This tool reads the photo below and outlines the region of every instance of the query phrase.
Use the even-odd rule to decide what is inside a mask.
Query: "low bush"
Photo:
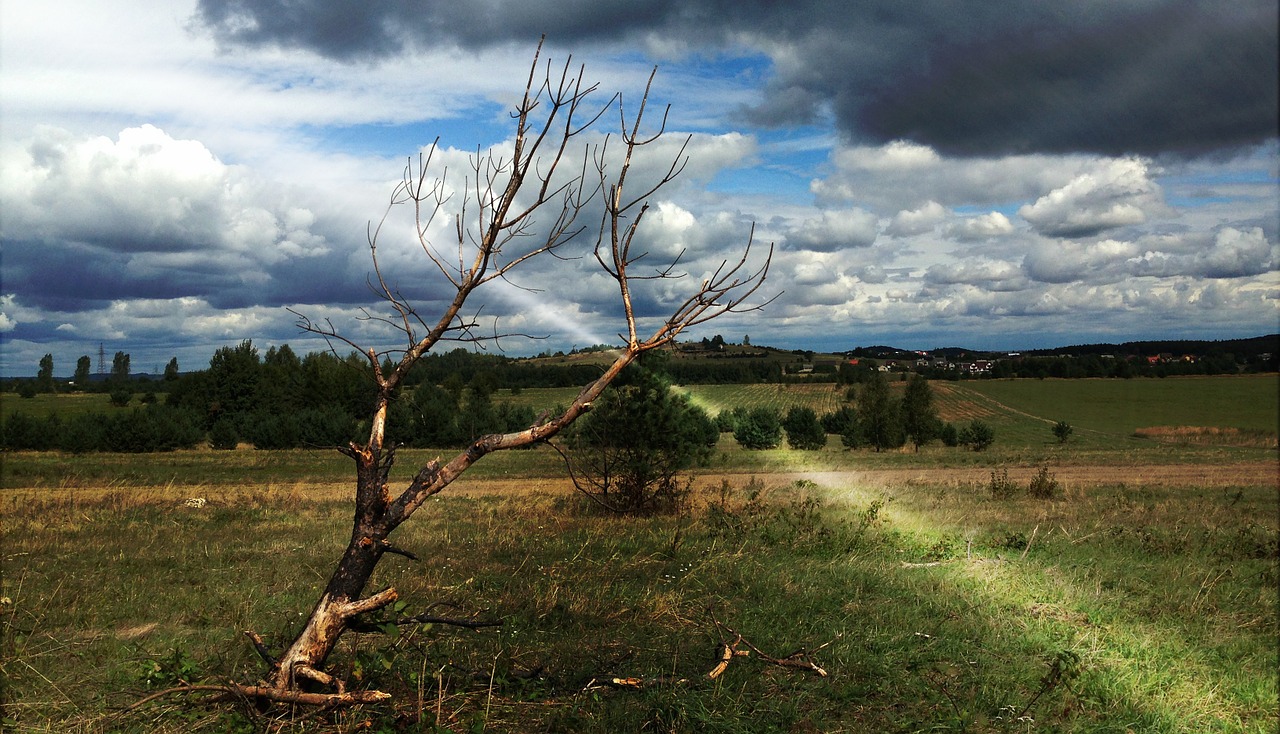
[[[1009,478],[1007,469],[991,470],[987,489],[993,499],[1008,499],[1013,497],[1021,492],[1021,487],[1014,481]]]
[[[1031,496],[1040,499],[1053,499],[1062,496],[1062,489],[1059,483],[1047,467],[1041,467],[1028,486],[1028,491]]]
[[[78,454],[99,451],[130,453],[161,452],[194,447],[205,438],[199,420],[192,412],[156,404],[121,412],[84,414],[65,420],[56,414],[40,419],[18,413],[8,415],[0,432],[0,449],[43,451],[60,450]]]
[[[239,435],[231,419],[223,417],[215,421],[208,435],[210,447],[215,450],[232,450],[237,447],[239,440]]]

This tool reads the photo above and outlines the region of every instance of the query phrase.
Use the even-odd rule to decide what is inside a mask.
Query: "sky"
[[[203,369],[216,348],[249,339],[262,350],[288,342],[299,354],[329,347],[298,328],[298,314],[329,324],[358,344],[392,349],[404,341],[377,318],[386,308],[372,292],[368,226],[381,220],[406,163],[433,142],[450,190],[463,190],[470,157],[512,146],[511,109],[520,97],[541,37],[543,59],[581,72],[601,107],[617,92],[631,114],[655,68],[649,123],[669,104],[665,135],[634,161],[638,178],[663,172],[688,139],[682,176],[655,193],[638,236],[654,264],[679,254],[681,279],[637,283],[642,326],[650,327],[752,238],[754,264],[768,244],[774,247],[762,309],[722,317],[685,335],[826,351],[880,344],[923,350],[946,346],[999,350],[1149,339],[1225,339],[1280,331],[1280,144],[1277,140],[1277,4],[1272,0],[949,1],[735,0],[195,0],[0,2],[0,376],[31,375],[43,354],[53,354],[56,375],[70,375],[81,355],[130,353],[133,372],[159,371],[174,357],[182,370]],[[591,257],[595,223],[556,258],[534,258],[472,303],[491,333],[515,334],[485,348],[517,356],[619,341],[618,292]],[[392,210],[378,240],[383,275],[425,315],[451,295],[422,252],[407,211]],[[450,252],[452,215],[447,211],[426,230],[431,246]],[[615,106],[580,141],[596,145],[620,126]]]

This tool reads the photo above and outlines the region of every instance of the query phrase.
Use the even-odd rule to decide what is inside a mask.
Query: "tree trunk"
[[[384,463],[375,452],[365,448],[352,447],[350,454],[356,459],[358,480],[356,509],[350,541],[316,606],[304,627],[279,660],[272,682],[277,689],[295,690],[306,680],[342,688],[342,683],[320,669],[355,616],[377,610],[395,601],[398,595],[393,587],[364,598],[360,597],[386,548],[386,538],[394,526],[388,526],[384,518],[387,505],[386,475],[391,463],[391,455]]]

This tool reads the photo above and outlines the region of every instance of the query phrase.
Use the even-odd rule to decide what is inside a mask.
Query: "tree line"
[[[72,383],[108,391],[121,409],[74,416],[34,417],[21,410],[9,412],[0,428],[0,448],[22,450],[145,452],[193,448],[206,442],[215,449],[232,449],[243,443],[262,449],[341,446],[368,429],[367,408],[374,388],[367,359],[361,355],[338,356],[330,352],[316,352],[300,357],[286,344],[260,353],[250,340],[218,349],[205,370],[179,374],[176,360],[171,360],[161,381],[138,382],[129,378],[129,354],[116,353],[111,377],[100,383],[72,379]],[[884,372],[845,365],[839,377],[851,385],[846,406],[820,417],[810,408],[796,407],[784,415],[768,408],[739,406],[712,419],[693,405],[676,408],[650,401],[632,407],[642,416],[661,416],[680,425],[653,426],[651,435],[712,437],[729,432],[746,449],[769,449],[786,443],[797,449],[822,449],[829,434],[839,435],[844,447],[883,450],[941,439],[951,445],[970,443],[960,429],[938,420],[926,379],[913,374],[900,401],[891,398]],[[538,421],[533,408],[494,400],[498,387],[551,386],[582,383],[582,372],[598,373],[599,367],[585,365],[532,367],[503,357],[456,350],[423,358],[391,401],[388,439],[406,447],[462,447],[482,435],[521,430]],[[653,356],[645,369],[667,386],[686,380],[685,362]],[[654,384],[637,391],[629,377],[618,385],[619,395],[658,395]],[[52,357],[42,361],[39,382],[47,388],[52,375]],[[621,432],[631,439],[644,434],[641,421],[633,416],[626,420],[635,430]],[[137,387],[149,388],[136,400]],[[698,440],[699,445],[714,445],[714,440]],[[87,369],[87,356],[77,367]]]
[[[62,388],[110,392],[117,408],[130,406],[139,387],[145,389],[137,406],[127,411],[77,415],[74,420],[54,415],[37,419],[20,410],[9,412],[0,431],[0,447],[9,449],[87,451],[159,451],[193,447],[206,440],[216,449],[231,449],[244,441],[260,449],[342,446],[367,428],[369,404],[374,387],[367,359],[354,353],[342,358],[325,351],[299,357],[287,344],[262,353],[248,340],[216,350],[206,370],[179,374],[175,359],[161,382],[129,379],[127,354],[117,354],[111,378],[100,382],[74,379]],[[494,403],[492,395],[504,379],[506,359],[474,355],[461,349],[422,360],[422,366],[395,395],[391,438],[401,445],[444,447],[460,446],[481,435],[528,427],[535,419],[532,409]],[[44,376],[52,371],[52,358],[42,361],[41,391],[53,392]],[[568,379],[583,367],[555,370],[557,378]],[[524,384],[536,385],[547,380],[525,379]],[[586,367],[592,376],[599,375],[599,368]]]

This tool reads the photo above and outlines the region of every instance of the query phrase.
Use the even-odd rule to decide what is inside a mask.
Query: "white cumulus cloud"
[[[1143,224],[1149,217],[1165,211],[1161,188],[1151,179],[1148,162],[1138,158],[1124,158],[1113,160],[1091,171],[1078,175],[1069,182],[1040,197],[1033,203],[1022,206],[1017,213],[1043,235],[1062,237],[1086,237],[1114,228]]]
[[[1014,229],[1012,224],[1006,216],[999,212],[991,212],[986,214],[963,218],[948,227],[948,233],[959,241],[975,241],[993,238],[1011,233]]]
[[[868,247],[874,243],[878,235],[878,220],[874,214],[859,208],[842,210],[824,210],[820,216],[804,221],[797,230],[787,236],[788,243],[806,249],[825,252],[854,247]]]

